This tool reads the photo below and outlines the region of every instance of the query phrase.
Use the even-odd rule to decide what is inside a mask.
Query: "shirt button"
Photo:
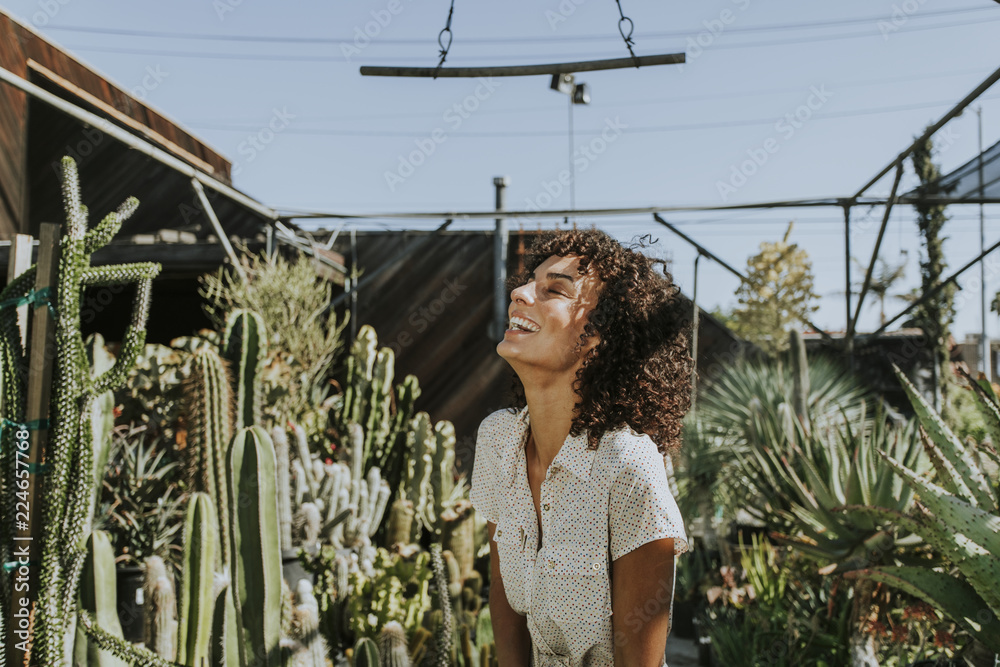
[[[595,562],[592,566],[595,571],[600,569],[600,564]]]
[[[549,560],[548,563],[549,570],[550,569],[555,569],[555,563],[553,560]]]
[[[544,503],[543,509],[547,511],[549,510],[549,505],[547,502],[545,505]]]
[[[499,537],[502,535],[502,531],[501,529],[497,529],[496,532],[496,536]]]

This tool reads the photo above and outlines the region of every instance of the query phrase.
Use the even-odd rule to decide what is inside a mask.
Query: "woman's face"
[[[579,256],[551,256],[539,266],[527,283],[513,290],[508,310],[509,322],[504,338],[497,346],[497,353],[507,361],[525,382],[527,373],[541,371],[574,376],[588,352],[598,344],[599,336],[591,336],[581,347],[580,340],[590,312],[597,304],[602,281],[593,274],[583,275],[579,274]]]

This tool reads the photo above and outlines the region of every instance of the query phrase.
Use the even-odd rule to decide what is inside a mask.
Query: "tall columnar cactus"
[[[192,371],[188,381],[188,389],[185,393],[185,411],[190,422],[187,445],[189,479],[193,489],[208,494],[217,513],[217,524],[219,528],[221,548],[216,558],[222,569],[230,566],[231,560],[229,537],[230,528],[228,512],[229,501],[226,490],[226,452],[232,436],[233,408],[230,380],[222,359],[212,345],[204,345],[195,350],[192,357]]]
[[[288,667],[325,667],[328,648],[325,640],[319,632],[319,604],[314,594],[312,584],[303,579],[296,583],[296,604],[292,613],[291,638],[296,641],[297,645],[293,652]]]
[[[228,477],[231,535],[233,595],[236,609],[239,657],[241,666],[279,667],[280,662],[281,557],[277,538],[278,532],[275,462],[273,443],[265,431],[258,426],[241,429],[234,438],[229,451]]]
[[[77,590],[84,559],[83,539],[94,486],[92,412],[96,397],[121,385],[143,347],[152,280],[160,270],[157,264],[148,263],[90,267],[91,254],[108,243],[139,204],[133,197],[88,231],[86,208],[81,204],[76,165],[71,158],[63,158],[63,198],[67,220],[66,233],[60,243],[58,275],[54,300],[56,349],[53,355],[53,390],[49,411],[50,436],[46,458],[47,472],[41,479],[41,556],[35,624],[33,658],[40,664],[63,664],[70,653],[66,632],[76,608]],[[135,284],[131,315],[117,360],[110,369],[92,378],[80,334],[82,290],[89,286],[107,286]],[[4,418],[21,423],[25,421],[25,400],[28,371],[27,357],[21,344],[15,307],[0,310],[4,405]],[[33,267],[12,281],[0,295],[0,301],[32,299],[41,306],[33,289],[37,267]],[[13,429],[5,429],[1,445],[3,480],[13,480],[14,458]],[[6,536],[14,534],[13,512],[0,514],[0,528]],[[4,484],[3,498],[12,508],[14,487],[9,481]],[[0,546],[0,557],[5,562],[11,560],[9,539]]]
[[[216,599],[213,593],[214,573],[219,537],[214,508],[209,495],[200,491],[191,495],[188,505],[184,533],[182,580],[180,603],[178,611],[179,621],[176,662],[189,667],[206,667],[209,663],[212,620]]]
[[[176,642],[178,629],[176,596],[174,586],[162,558],[158,556],[150,556],[144,560],[145,569],[143,586],[145,603],[144,618],[144,644],[158,655],[166,659],[173,660],[176,655]]]
[[[889,521],[920,536],[963,575],[964,580],[938,568],[914,565],[873,567],[852,573],[901,589],[931,604],[959,623],[992,652],[1000,652],[1000,591],[996,588],[1000,577],[1000,494],[995,483],[991,484],[979,455],[1000,464],[996,450],[963,442],[927,403],[895,365],[894,370],[905,390],[922,426],[923,443],[937,471],[937,484],[887,454],[882,454],[905,483],[920,495],[919,511],[907,514],[880,507],[860,507],[877,520]],[[987,381],[968,378],[991,433],[1000,433],[1000,401]]]
[[[275,450],[277,482],[277,492],[279,512],[280,544],[282,550],[291,550],[293,546],[292,537],[292,505],[289,444],[286,430],[281,425],[277,425],[270,431]]]
[[[79,590],[80,605],[82,609],[92,614],[98,623],[108,632],[118,637],[123,636],[117,612],[114,553],[109,536],[103,531],[93,531],[86,540],[86,555]],[[111,653],[100,649],[97,644],[88,639],[84,631],[78,627],[74,652],[73,667],[125,667],[125,662]]]
[[[435,629],[436,639],[436,666],[441,667],[451,667],[452,637],[454,631],[451,599],[449,595],[449,581],[440,543],[433,543],[430,548],[436,586],[438,591],[441,616],[441,621]]]
[[[259,373],[267,355],[267,339],[265,323],[258,313],[245,309],[238,309],[228,315],[221,356],[231,364],[231,375],[235,405],[235,429],[262,424],[261,394],[259,390],[260,378]]]

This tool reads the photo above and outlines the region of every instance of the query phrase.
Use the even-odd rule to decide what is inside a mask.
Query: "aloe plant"
[[[853,507],[852,511],[866,514],[874,520],[893,521],[920,536],[947,560],[946,564],[880,566],[862,569],[850,574],[887,584],[919,597],[965,627],[973,637],[994,652],[1000,652],[1000,591],[996,588],[1000,577],[1000,503],[996,475],[990,480],[984,460],[1000,463],[995,449],[985,444],[961,441],[894,364],[893,369],[903,386],[920,422],[922,442],[935,466],[937,477],[933,482],[886,451],[882,455],[905,485],[919,495],[918,507],[910,512],[900,512],[881,506]],[[1000,433],[1000,401],[988,381],[968,378],[995,444]]]

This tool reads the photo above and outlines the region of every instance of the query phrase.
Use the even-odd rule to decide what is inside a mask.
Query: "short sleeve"
[[[689,550],[682,518],[675,500],[669,488],[663,456],[649,438],[644,438],[625,450],[611,487],[609,513],[610,550],[612,561],[649,542],[664,538],[675,538],[675,555]]]
[[[470,499],[474,508],[487,522],[497,523],[500,515],[500,488],[498,484],[497,471],[498,465],[497,444],[492,423],[492,415],[482,422],[479,428],[476,445],[471,484]]]

